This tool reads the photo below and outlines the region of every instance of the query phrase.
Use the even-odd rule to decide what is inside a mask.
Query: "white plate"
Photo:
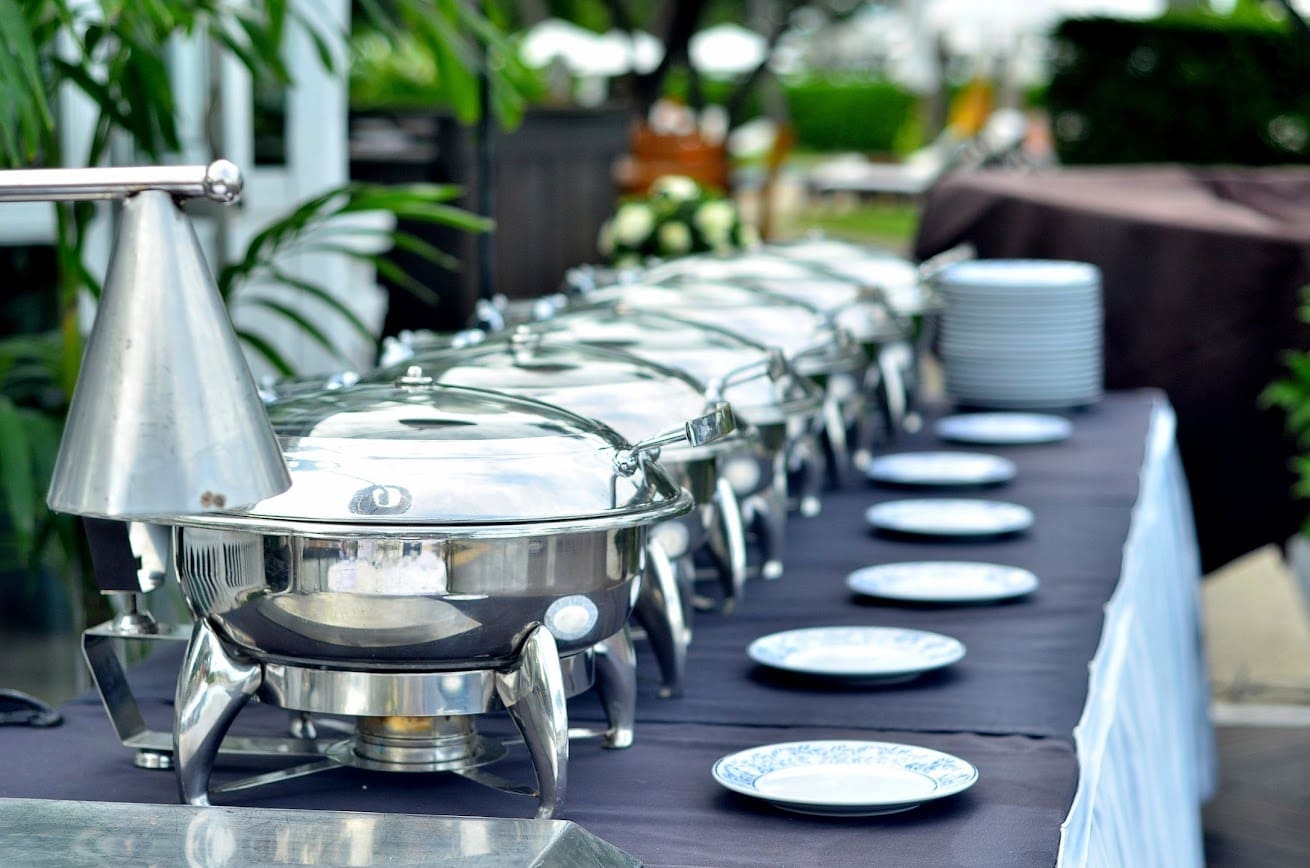
[[[1035,520],[1032,512],[1023,506],[999,501],[972,499],[934,498],[889,501],[871,506],[865,513],[866,521],[875,529],[907,534],[940,537],[976,537],[993,536],[1018,532],[1030,528]]]
[[[943,439],[954,442],[985,445],[1025,445],[1051,443],[1065,440],[1072,434],[1073,426],[1071,421],[1062,417],[1044,414],[1006,413],[979,413],[950,416],[939,420],[935,426],[935,433]]]
[[[907,681],[922,674],[957,662],[965,656],[965,646],[954,638],[924,631],[887,627],[854,626],[850,627],[823,627],[788,630],[759,637],[748,646],[747,655],[757,663],[788,672],[817,676],[825,679],[872,684]]]
[[[769,802],[775,806],[793,812],[831,816],[869,816],[906,811],[927,802],[964,792],[979,779],[975,766],[953,755],[918,746],[884,742],[853,740],[821,740],[780,743],[752,748],[720,758],[711,769],[714,780],[729,790]]]
[[[1054,291],[1068,287],[1077,288],[1100,283],[1100,273],[1096,266],[1086,263],[1062,260],[1016,259],[969,260],[952,266],[940,274],[939,281],[944,286],[977,288],[981,291],[991,291],[997,288],[1018,288]]]
[[[846,580],[847,587],[855,593],[886,599],[908,602],[946,604],[969,604],[1001,601],[1029,594],[1039,586],[1038,578],[1030,571],[1015,567],[973,562],[908,562],[885,564],[866,567],[851,573]]]
[[[932,452],[904,453],[879,456],[869,463],[865,473],[872,481],[891,484],[921,486],[984,485],[996,484],[1014,479],[1017,471],[1013,462],[1003,457],[981,453],[936,451]]]

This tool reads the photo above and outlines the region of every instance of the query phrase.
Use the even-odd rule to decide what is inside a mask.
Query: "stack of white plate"
[[[939,347],[949,392],[960,404],[1001,409],[1071,408],[1095,403],[1102,395],[1102,313],[1100,273],[1096,267],[1085,263],[1033,260],[980,260],[955,265],[940,275],[938,285],[947,305],[941,323]]]

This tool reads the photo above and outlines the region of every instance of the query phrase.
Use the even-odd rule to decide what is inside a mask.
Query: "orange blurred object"
[[[645,196],[656,179],[668,175],[680,175],[692,178],[708,190],[727,192],[729,188],[729,161],[725,143],[713,144],[705,141],[699,133],[656,133],[647,123],[637,122],[632,127],[630,154],[621,159],[615,171],[617,181],[623,195]]]

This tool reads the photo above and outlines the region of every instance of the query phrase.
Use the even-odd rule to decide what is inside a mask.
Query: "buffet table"
[[[875,538],[864,527],[863,508],[906,493],[871,488],[828,494],[822,517],[790,523],[787,574],[779,582],[753,582],[733,616],[703,615],[696,620],[685,697],[656,699],[657,672],[644,654],[636,745],[627,751],[604,751],[591,741],[574,742],[566,816],[651,865],[1107,866],[1116,864],[1201,865],[1199,804],[1214,784],[1197,611],[1198,562],[1168,406],[1156,391],[1110,395],[1100,406],[1076,416],[1073,439],[1061,444],[993,449],[1018,463],[1018,479],[985,495],[1026,505],[1036,513],[1036,526],[1018,538],[964,544],[909,542]],[[828,819],[788,814],[719,788],[708,772],[715,758],[768,742],[842,737],[905,742],[950,752],[977,765],[981,780],[967,792],[900,815],[859,819]],[[938,674],[882,689],[825,688],[753,667],[743,652],[752,638],[790,627],[873,623],[927,629],[957,637],[969,648],[965,659]],[[1,796],[171,803],[177,792],[172,774],[135,770],[93,696],[66,705],[64,726],[51,730],[0,729],[0,745],[8,759],[0,783]],[[532,803],[450,776],[388,775],[343,770],[250,793],[241,804],[325,809],[502,816],[530,814]],[[1043,582],[1036,594],[1008,605],[944,608],[885,605],[853,600],[842,583],[848,571],[871,563],[923,559],[988,560],[1032,569]],[[149,724],[168,726],[175,656],[161,653],[137,669],[134,678]],[[286,725],[286,712],[255,706],[244,713],[236,728],[273,731]],[[520,749],[494,769],[507,778],[531,780],[531,768]],[[586,694],[570,704],[575,724],[600,720],[597,700]],[[907,441],[906,448],[939,448],[940,442],[927,432]],[[249,772],[220,768],[216,785]]]
[[[1106,387],[1113,389],[1162,387],[1178,414],[1180,450],[1187,470],[1202,544],[1203,568],[1208,571],[1269,542],[1281,544],[1300,527],[1304,510],[1291,499],[1293,442],[1282,432],[1283,415],[1258,407],[1258,395],[1271,380],[1282,375],[1281,352],[1306,345],[1308,328],[1296,316],[1303,286],[1310,282],[1310,171],[1303,168],[1250,169],[1150,166],[1065,169],[1039,172],[983,171],[944,178],[927,197],[913,252],[923,259],[967,241],[985,258],[1069,259],[1096,264],[1103,274]]]

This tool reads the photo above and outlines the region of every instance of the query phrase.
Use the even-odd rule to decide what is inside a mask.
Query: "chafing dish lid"
[[[267,409],[293,478],[291,489],[242,512],[186,517],[180,523],[278,530],[286,523],[326,523],[338,526],[440,527],[589,521],[609,527],[642,524],[687,510],[691,501],[653,462],[641,461],[630,475],[616,470],[616,459],[628,444],[609,427],[544,403],[485,391],[437,385],[420,372],[392,384],[363,384],[273,403]]]
[[[915,315],[941,309],[941,299],[922,280],[917,266],[912,262],[887,251],[831,239],[818,239],[771,246],[767,249],[777,256],[855,281],[881,291],[894,311],[902,315]]]
[[[419,364],[426,375],[443,384],[485,389],[535,399],[605,423],[633,443],[677,427],[707,411],[709,404],[702,385],[689,374],[632,354],[579,343],[548,342],[541,332],[522,328],[506,336],[493,337],[481,345],[455,351],[419,352],[406,365]],[[698,447],[679,445],[664,447],[661,460],[687,461],[741,448],[745,433],[740,432]],[[405,366],[395,366],[370,374],[369,381],[390,382],[403,373]]]
[[[871,280],[874,274],[840,267],[850,261],[830,261],[819,257],[774,255],[770,252],[752,252],[721,258],[696,257],[670,262],[651,270],[645,277],[672,283],[683,283],[696,280],[714,280],[762,290],[810,305],[826,313],[840,326],[863,342],[882,342],[903,337],[903,330],[891,315],[892,310],[902,314],[881,282]],[[915,269],[911,264],[911,287],[895,284],[899,298],[909,289],[919,292]],[[878,276],[890,277],[884,268]]]
[[[850,334],[833,324],[827,316],[811,304],[761,290],[720,282],[693,281],[674,285],[644,284],[622,284],[598,289],[584,296],[589,303],[619,305],[629,308],[660,311],[682,318],[723,328],[767,346],[777,347],[796,360],[800,372],[811,374],[857,369],[864,361],[860,348],[850,341]]]
[[[771,349],[744,336],[716,326],[625,305],[598,305],[576,307],[550,320],[530,327],[548,340],[577,342],[620,350],[683,372],[695,379],[702,390],[712,390],[725,377],[748,366],[768,368]],[[789,364],[776,376],[764,373],[746,378],[735,378],[718,396],[730,402],[737,415],[753,424],[775,424],[789,417],[814,414],[822,403],[824,393],[812,382],[799,374]]]

